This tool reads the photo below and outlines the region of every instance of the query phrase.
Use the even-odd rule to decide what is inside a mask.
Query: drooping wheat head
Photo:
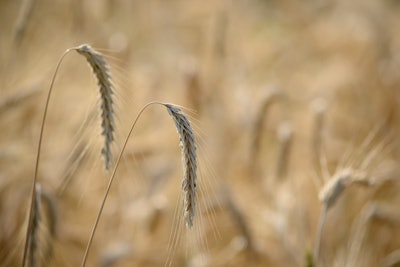
[[[185,194],[184,205],[184,213],[186,224],[190,229],[193,225],[193,221],[195,214],[196,198],[197,176],[197,163],[196,144],[194,134],[191,125],[189,121],[180,109],[176,107],[169,104],[164,104],[174,121],[175,125],[180,137],[180,144],[182,151],[183,174],[184,176],[182,184],[182,188]]]
[[[346,189],[352,185],[371,186],[375,184],[374,180],[369,176],[365,173],[361,172],[351,169],[344,169],[337,172],[322,188],[319,193],[319,198],[323,206],[318,226],[317,237],[317,241],[315,245],[314,253],[315,259],[315,263],[318,264],[323,227],[326,219],[327,213],[334,205]]]
[[[33,208],[32,226],[31,228],[28,248],[27,265],[28,267],[45,266],[49,266],[53,251],[53,245],[52,243],[55,236],[56,220],[55,210],[53,200],[45,193],[43,193],[40,184],[36,184],[36,196]]]
[[[368,186],[373,185],[373,181],[366,175],[362,173],[355,172],[354,170],[349,169],[345,169],[338,173],[328,182],[324,186],[321,190],[319,194],[319,198],[323,205],[330,209],[334,205],[345,189],[349,186],[353,184]]]
[[[86,44],[83,44],[76,49],[78,53],[82,55],[86,58],[94,73],[97,79],[99,87],[100,93],[101,105],[100,103],[101,113],[101,119],[102,133],[101,133],[104,137],[104,145],[101,152],[104,157],[105,163],[105,169],[108,170],[112,161],[111,145],[114,140],[114,119],[113,96],[113,92],[114,88],[110,72],[109,65],[102,54],[94,50],[93,48]]]

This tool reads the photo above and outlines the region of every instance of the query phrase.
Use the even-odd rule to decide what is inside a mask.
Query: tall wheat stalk
[[[102,133],[105,137],[105,144],[102,153],[105,157],[105,166],[107,170],[111,161],[111,152],[110,147],[113,140],[114,125],[113,120],[112,81],[109,70],[108,64],[102,55],[93,49],[88,45],[85,44],[78,47],[69,48],[63,53],[58,62],[51,81],[45,104],[39,137],[35,167],[34,176],[32,183],[31,199],[30,203],[28,224],[22,260],[22,267],[25,267],[30,239],[30,235],[33,225],[34,209],[34,205],[37,193],[36,188],[42,144],[45,122],[46,122],[47,114],[55,80],[60,66],[65,56],[71,51],[75,50],[79,53],[85,56],[97,77],[101,95],[102,125],[103,131]]]
[[[254,123],[251,130],[251,139],[249,155],[249,165],[250,169],[253,174],[257,174],[259,167],[260,169],[259,162],[259,157],[262,139],[264,133],[265,133],[264,129],[268,112],[272,104],[276,102],[281,96],[282,98],[282,93],[278,87],[270,87],[272,88],[267,88],[267,90],[263,96],[259,109],[256,114],[254,119]]]
[[[197,164],[196,145],[193,130],[189,121],[180,109],[174,105],[158,102],[150,102],[141,109],[131,125],[130,131],[125,139],[124,143],[115,164],[104,195],[96,218],[88,241],[81,265],[81,267],[84,267],[86,263],[91,245],[107,199],[112,185],[115,179],[115,175],[120,163],[130,137],[137,122],[143,113],[149,106],[158,104],[166,107],[168,112],[173,118],[175,125],[180,137],[180,143],[182,150],[182,157],[184,178],[182,184],[182,188],[185,193],[184,208],[184,215],[187,227],[191,228],[193,225],[194,214],[195,216],[197,177]]]

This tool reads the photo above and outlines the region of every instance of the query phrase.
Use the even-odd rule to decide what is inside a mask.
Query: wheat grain
[[[182,154],[183,172],[184,178],[182,184],[182,188],[185,193],[184,209],[186,224],[190,229],[193,225],[193,219],[195,214],[196,198],[197,174],[197,160],[195,139],[193,131],[189,121],[180,109],[176,107],[169,104],[164,104],[168,111],[168,112],[173,118],[175,125],[180,137],[180,145],[182,149]]]
[[[102,120],[101,124],[102,128],[102,133],[101,133],[104,137],[104,145],[101,152],[104,157],[105,161],[105,169],[108,170],[112,161],[111,145],[114,140],[114,120],[113,95],[113,84],[112,79],[109,68],[109,65],[101,53],[97,52],[93,48],[86,44],[83,44],[76,49],[78,53],[82,55],[86,58],[94,73],[97,78],[100,92],[101,104],[100,103],[101,111],[101,116]]]

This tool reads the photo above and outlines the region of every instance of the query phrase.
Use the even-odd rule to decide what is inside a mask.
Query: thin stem
[[[70,48],[65,51],[60,58],[57,65],[53,76],[51,82],[47,96],[45,107],[43,115],[40,133],[39,138],[37,154],[35,166],[35,170],[34,177],[32,182],[31,197],[31,202],[29,210],[29,215],[27,231],[26,235],[23,255],[22,262],[22,267],[24,267],[26,262],[27,254],[30,238],[30,234],[32,227],[32,221],[34,204],[36,196],[36,186],[38,174],[40,157],[45,122],[47,117],[47,113],[51,95],[56,76],[60,66],[65,56],[71,51],[76,48]]]
[[[94,236],[96,230],[103,210],[112,184],[114,180],[116,172],[129,139],[138,120],[147,107],[154,104],[159,104],[163,105],[162,103],[158,102],[151,102],[147,104],[140,110],[140,111],[136,117],[126,138],[115,165],[107,186],[107,188],[100,207],[94,224],[87,245],[81,265],[81,267],[84,267],[86,263],[88,255]]]
[[[318,228],[317,237],[315,246],[314,251],[314,262],[315,266],[318,266],[319,257],[321,244],[322,235],[323,229],[325,222],[328,209],[328,205],[324,204],[322,208],[322,209],[319,221]]]

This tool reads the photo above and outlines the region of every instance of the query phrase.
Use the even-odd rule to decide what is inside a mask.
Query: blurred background
[[[400,186],[399,182],[400,132],[400,0],[319,0],[309,1],[287,0],[214,1],[54,0],[0,0],[0,266],[20,266],[26,229],[29,202],[42,116],[49,85],[59,58],[66,49],[87,43],[103,54],[109,63],[115,87],[116,138],[113,147],[114,158],[118,155],[133,120],[141,108],[150,101],[171,102],[183,107],[197,133],[200,194],[194,228],[188,231],[182,224],[182,171],[179,139],[171,118],[162,106],[153,106],[142,115],[127,146],[89,254],[87,266],[177,266],[400,266]],[[101,154],[102,143],[97,82],[84,57],[73,51],[65,57],[57,75],[44,133],[39,173],[41,215],[37,235],[37,262],[29,266],[76,266],[80,264],[110,173],[104,170]],[[368,182],[341,182],[337,178],[344,173]],[[170,236],[181,240],[174,246]]]

